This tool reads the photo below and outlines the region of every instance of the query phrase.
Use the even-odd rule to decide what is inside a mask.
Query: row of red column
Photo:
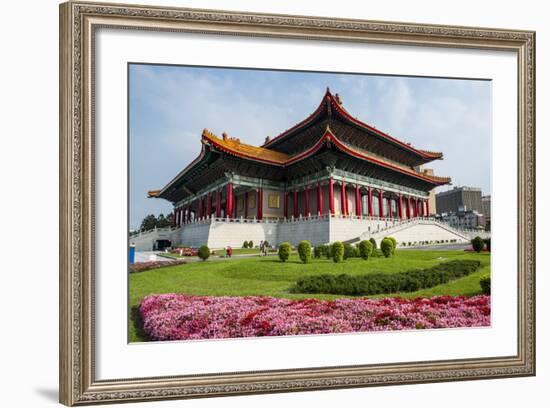
[[[409,196],[406,199],[408,204],[404,212],[403,203],[403,195],[399,193],[397,201],[397,216],[399,219],[425,216],[429,214],[429,207],[428,200],[416,199]],[[290,193],[293,197],[292,216],[297,219],[300,215],[299,190],[291,192],[286,192],[284,198],[284,217],[288,218],[290,214],[289,201]],[[378,192],[378,214],[384,214],[384,200],[386,200],[388,211],[386,211],[388,219],[392,219],[393,215],[393,199],[390,197],[384,197],[384,191],[380,189]],[[343,180],[340,185],[340,209],[342,215],[350,215],[349,204],[347,198],[347,185]],[[329,178],[328,183],[329,213],[335,215],[335,201],[334,180]],[[355,216],[362,216],[362,197],[359,185],[355,185]],[[321,184],[317,183],[316,189],[317,201],[317,215],[323,214],[323,205]],[[304,195],[304,208],[306,216],[310,216],[310,201],[309,186],[306,186],[303,191]],[[368,215],[374,216],[373,203],[373,192],[371,187],[368,187],[367,197]]]
[[[416,217],[429,215],[429,201],[407,196],[405,211],[403,207],[403,197],[400,192],[397,201],[397,215],[399,219]],[[196,216],[200,219],[212,217],[213,197],[211,191],[207,195],[198,199]],[[173,214],[172,225],[179,227],[184,224],[191,222],[191,204],[175,209]],[[226,188],[225,217],[235,218],[235,199],[232,183],[227,183]],[[391,220],[393,216],[392,197],[384,197],[384,191],[379,188],[378,193],[379,216],[384,214],[384,198],[388,209],[387,216]],[[346,183],[342,181],[340,185],[340,199],[342,215],[350,215],[348,204]],[[328,181],[329,214],[335,214],[334,181],[331,177]],[[362,216],[362,197],[359,185],[355,185],[355,216]],[[258,188],[257,193],[256,218],[261,220],[263,216],[263,188]],[[317,206],[317,215],[323,214],[323,197],[321,184],[319,181],[316,186]],[[220,219],[222,208],[222,191],[218,189],[215,193],[215,217]],[[296,218],[300,217],[299,198],[299,193],[296,189],[293,193],[293,211],[292,215]],[[304,191],[304,206],[305,214],[310,215],[310,186],[305,186]],[[373,203],[373,193],[372,188],[368,186],[367,195],[368,216],[374,216]],[[289,192],[285,192],[284,199],[284,217],[289,218]],[[249,192],[245,192],[244,217],[248,218],[248,202]]]

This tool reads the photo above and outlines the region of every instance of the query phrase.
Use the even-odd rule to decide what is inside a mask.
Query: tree
[[[298,245],[297,250],[300,258],[303,263],[309,263],[311,260],[311,254],[312,250],[310,242],[306,240],[302,240]]]
[[[336,263],[342,262],[344,259],[344,246],[341,242],[337,241],[332,244],[331,248],[331,252],[333,260]]]
[[[208,246],[204,245],[203,245],[199,248],[198,253],[198,257],[204,261],[205,261],[209,258],[210,254],[210,250]]]
[[[279,258],[282,262],[286,262],[289,258],[291,250],[291,244],[288,242],[284,242],[279,245],[278,253],[279,257]]]
[[[141,231],[146,231],[154,229],[157,225],[157,218],[152,214],[148,214],[142,221],[140,228]]]
[[[385,257],[387,258],[391,256],[393,251],[393,241],[386,237],[387,238],[382,239],[380,246],[382,252]]]
[[[170,226],[171,224],[171,217],[172,219],[171,213],[165,216],[162,214],[159,215],[157,219],[157,225],[156,223],[157,228],[165,228]]]
[[[479,253],[480,252],[482,251],[485,245],[485,244],[482,238],[478,236],[477,236],[471,240],[471,243],[474,250]]]
[[[363,240],[358,245],[360,256],[362,259],[367,260],[372,254],[373,250],[373,246],[371,241]]]

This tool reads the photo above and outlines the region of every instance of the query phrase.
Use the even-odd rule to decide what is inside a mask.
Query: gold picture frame
[[[535,32],[527,31],[297,16],[115,4],[70,2],[60,5],[60,329],[60,402],[67,405],[136,401],[355,387],[524,376],[535,375]],[[238,373],[100,380],[95,376],[94,321],[94,202],[95,196],[94,159],[94,32],[99,27],[161,31],[193,32],[282,38],[315,39],[350,42],[373,42],[383,44],[412,45],[511,51],[517,54],[518,130],[518,248],[517,276],[518,280],[518,347],[516,355],[453,360],[295,369]]]
[[[279,209],[280,207],[280,195],[278,194],[269,194],[268,197],[268,208],[273,209]]]

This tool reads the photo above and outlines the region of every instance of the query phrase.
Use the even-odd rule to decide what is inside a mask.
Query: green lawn
[[[402,251],[398,250],[393,258],[373,258],[367,261],[357,258],[352,258],[337,264],[330,260],[314,260],[309,264],[302,264],[295,254],[285,263],[280,262],[276,256],[226,260],[218,260],[214,257],[205,262],[196,262],[171,267],[167,267],[131,274],[129,279],[130,291],[130,304],[132,319],[130,326],[130,341],[142,341],[146,338],[139,332],[139,318],[136,310],[141,298],[149,294],[172,293],[182,293],[195,295],[232,296],[260,295],[298,299],[307,298],[332,299],[343,297],[339,295],[328,295],[290,294],[289,289],[298,278],[305,275],[346,273],[352,275],[368,273],[393,273],[432,266],[439,263],[454,259],[476,259],[482,261],[482,267],[473,274],[449,283],[416,292],[378,295],[373,297],[397,296],[411,298],[423,296],[428,297],[436,295],[475,295],[481,293],[479,282],[480,276],[490,271],[490,253],[479,254],[461,251],[418,251],[412,250]]]

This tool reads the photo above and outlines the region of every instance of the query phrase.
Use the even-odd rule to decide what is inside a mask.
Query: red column
[[[411,199],[409,195],[407,198],[407,206],[406,211],[407,219],[410,219],[411,217]]]
[[[388,215],[391,220],[393,216],[392,213],[392,201],[391,197],[388,197],[387,201],[388,207]]]
[[[347,201],[346,186],[345,181],[342,181],[341,188],[341,212],[343,216],[347,215]]]
[[[257,219],[260,220],[262,219],[263,215],[263,189],[261,188],[259,188],[257,192]]]
[[[414,217],[418,217],[418,201],[416,197],[413,201],[413,213]]]
[[[424,216],[424,204],[423,200],[419,200],[419,212],[420,216]]]
[[[296,190],[294,191],[293,200],[293,214],[295,218],[298,218],[299,216],[298,196],[298,191]]]
[[[216,218],[220,218],[221,216],[221,191],[217,190],[219,191],[216,191],[216,215],[215,213]]]
[[[379,217],[384,217],[384,209],[383,194],[383,190],[380,190],[379,193]]]
[[[332,178],[331,179],[330,177],[328,186],[329,188],[329,210],[331,215],[335,214],[334,213],[334,182]]]
[[[286,191],[285,190],[284,197],[284,217],[287,218],[288,218],[289,200],[289,193]]]
[[[361,200],[361,196],[360,189],[359,185],[356,185],[355,188],[355,212],[356,216],[360,217],[362,215]]]
[[[226,216],[227,218],[231,218],[233,214],[233,185],[231,182],[226,185],[227,198],[226,196]]]
[[[402,195],[403,194],[399,193],[398,200],[398,218],[401,219],[403,218],[402,205]]]
[[[310,216],[310,211],[309,192],[309,187],[307,186],[305,186],[304,195],[305,193],[305,216],[308,217]]]
[[[248,192],[245,192],[244,197],[244,218],[247,218],[248,216]]]
[[[373,206],[372,193],[372,189],[369,185],[368,190],[368,214],[371,218],[373,215]]]
[[[322,190],[320,182],[318,182],[317,187],[317,212],[319,216],[321,216],[323,212],[323,205]]]
[[[212,196],[211,192],[209,192],[207,198],[207,217],[210,218],[211,218],[212,210]]]
[[[430,216],[429,205],[429,200],[430,199],[426,200],[426,215],[429,216]]]

